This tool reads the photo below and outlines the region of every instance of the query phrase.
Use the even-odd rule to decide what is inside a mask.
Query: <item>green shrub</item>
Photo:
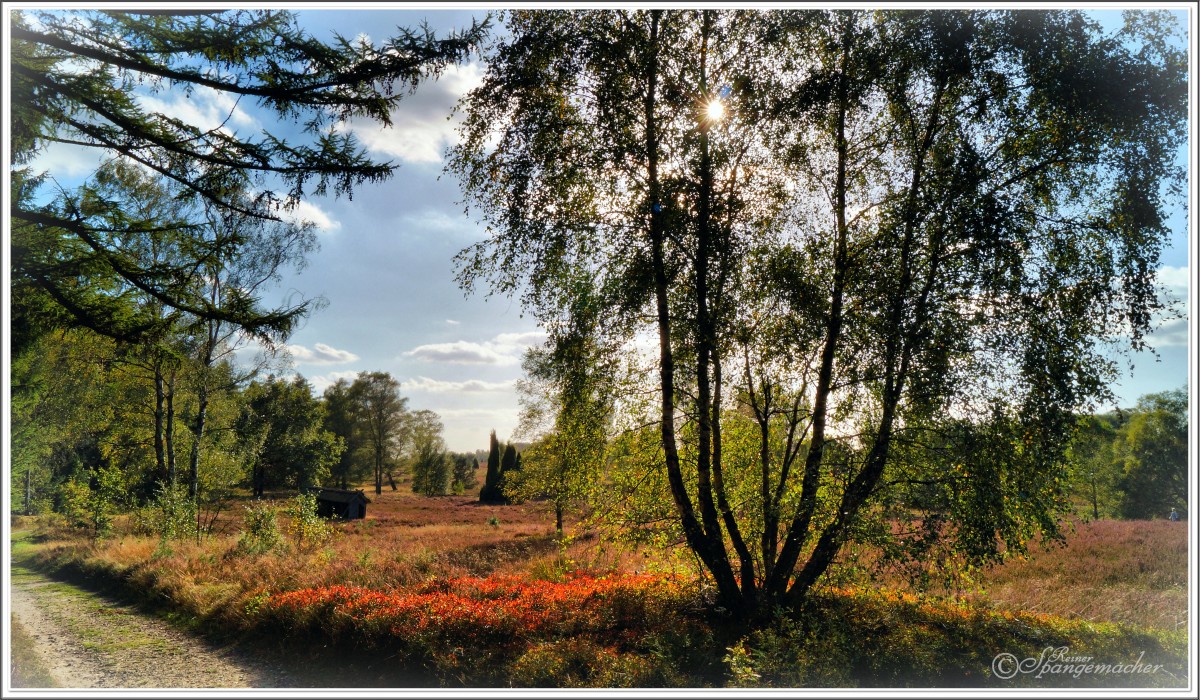
[[[245,506],[244,527],[237,546],[238,551],[256,554],[266,553],[277,549],[282,543],[282,535],[278,525],[278,509],[273,505],[263,502]]]
[[[512,664],[509,679],[511,685],[518,687],[644,687],[657,684],[653,681],[658,675],[650,659],[631,653],[623,653],[612,647],[607,647],[585,638],[559,640],[534,645]]]
[[[104,467],[93,470],[93,485],[81,483],[73,479],[63,484],[59,491],[60,507],[62,512],[73,526],[90,530],[93,538],[98,539],[108,534],[111,529],[113,514],[117,509],[125,493],[121,469],[114,467]]]
[[[317,514],[317,506],[316,495],[309,493],[301,493],[294,497],[284,509],[284,514],[289,518],[288,532],[292,539],[296,551],[308,553],[320,548],[333,536],[334,529],[328,522]]]
[[[188,495],[185,487],[179,484],[173,486],[159,483],[154,500],[149,504],[134,513],[134,530],[139,534],[152,535],[167,540],[195,537],[198,533],[198,506]]]

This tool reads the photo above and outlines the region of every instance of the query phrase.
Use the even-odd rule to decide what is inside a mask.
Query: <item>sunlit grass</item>
[[[1065,547],[1035,547],[1030,557],[983,573],[983,592],[959,597],[920,595],[882,581],[869,586],[821,587],[805,609],[752,632],[706,612],[712,597],[688,569],[648,550],[616,548],[570,525],[567,540],[558,539],[546,509],[538,504],[481,507],[473,498],[424,498],[400,491],[372,497],[368,519],[336,524],[338,535],[316,551],[282,550],[254,555],[239,549],[236,530],[200,541],[167,542],[132,535],[120,520],[114,536],[97,544],[54,527],[36,544],[41,560],[123,582],[127,589],[171,607],[174,616],[223,635],[265,635],[315,649],[371,645],[409,661],[405,671],[430,674],[438,683],[484,686],[688,686],[1007,685],[990,676],[989,665],[996,653],[1031,654],[1042,644],[1070,644],[1099,657],[1121,660],[1145,650],[1177,670],[1186,655],[1186,638],[1174,630],[1178,610],[1186,608],[1186,532],[1157,523],[1094,523],[1078,526]],[[1171,686],[1176,677],[1168,674],[1140,682]],[[21,556],[29,560],[35,545],[22,539]]]
[[[11,642],[10,646],[11,658],[10,663],[11,683],[14,688],[53,688],[58,686],[50,672],[37,654],[35,640],[17,620],[11,618],[10,625]]]

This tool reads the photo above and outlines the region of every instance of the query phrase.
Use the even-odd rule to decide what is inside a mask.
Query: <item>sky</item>
[[[386,371],[398,380],[411,408],[436,410],[444,422],[447,447],[458,452],[486,449],[489,431],[494,429],[502,441],[510,438],[518,423],[519,404],[514,382],[522,376],[520,361],[525,349],[546,337],[516,299],[487,296],[484,290],[467,297],[455,280],[454,254],[485,237],[482,227],[464,213],[456,178],[442,174],[444,151],[455,142],[454,122],[448,118],[456,100],[480,82],[485,67],[476,61],[448,69],[437,82],[427,82],[398,105],[391,129],[359,122],[350,126],[373,157],[401,166],[389,181],[358,187],[352,199],[310,198],[297,211],[318,226],[320,247],[301,272],[288,274],[276,294],[324,298],[328,305],[310,316],[289,341],[295,371],[304,376],[318,393],[339,378],[352,379],[360,371]],[[335,10],[299,10],[300,23],[318,38],[331,38],[334,30],[348,38],[364,33],[379,42],[399,26],[416,27],[425,18],[438,34],[467,25],[483,11],[432,9],[385,9],[376,4],[361,10],[346,2]],[[1142,353],[1114,388],[1120,406],[1130,406],[1143,394],[1186,386],[1188,379],[1187,317],[1167,324],[1151,338],[1159,358]],[[1163,254],[1160,278],[1181,300],[1189,297],[1189,229],[1182,210],[1172,217],[1173,243]],[[229,116],[231,104],[212,93],[198,91],[186,100],[179,94],[159,94],[163,111],[197,123],[217,125]],[[228,127],[252,130],[277,128],[261,110],[244,102],[236,107]],[[64,150],[50,149],[39,161],[51,169],[84,171],[89,163]]]

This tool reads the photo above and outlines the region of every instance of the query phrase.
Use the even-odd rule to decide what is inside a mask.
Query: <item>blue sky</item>
[[[443,418],[448,448],[463,451],[486,448],[489,430],[495,429],[502,440],[510,437],[517,424],[519,405],[513,383],[521,376],[520,360],[523,350],[543,338],[534,319],[523,315],[518,301],[476,293],[468,298],[455,282],[454,254],[484,237],[481,229],[463,213],[456,179],[442,175],[442,155],[454,139],[453,123],[447,118],[456,100],[479,81],[485,69],[477,62],[453,68],[400,103],[390,130],[366,123],[351,126],[375,158],[392,161],[401,167],[388,182],[360,187],[351,199],[315,198],[303,203],[299,213],[318,224],[321,247],[302,272],[288,275],[279,293],[324,297],[329,305],[311,316],[290,341],[294,368],[320,390],[339,377],[351,378],[359,371],[388,371],[400,381],[412,409],[433,409]],[[300,10],[300,22],[319,38],[330,38],[334,30],[349,38],[363,33],[378,41],[394,34],[397,26],[416,27],[424,17],[438,33],[470,24],[471,17],[484,14],[467,10],[357,9],[347,3],[334,10]],[[1188,382],[1186,319],[1169,324],[1151,339],[1160,352],[1158,361],[1146,353],[1135,357],[1135,367],[1115,387],[1121,406],[1130,406],[1142,394],[1176,388]],[[1173,216],[1173,245],[1163,253],[1161,278],[1181,299],[1187,296],[1189,249],[1188,226],[1182,211]],[[198,92],[188,101],[177,95],[160,95],[165,110],[186,111],[197,121],[219,124],[230,111],[214,95]],[[229,125],[241,129],[276,128],[252,105],[242,103]],[[59,169],[87,167],[68,152],[51,150],[41,161]]]

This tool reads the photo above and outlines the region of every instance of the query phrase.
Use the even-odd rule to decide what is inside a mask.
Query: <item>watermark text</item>
[[[993,674],[998,678],[1005,680],[1013,678],[1020,674],[1040,679],[1048,675],[1067,675],[1077,679],[1085,675],[1134,674],[1154,674],[1162,670],[1162,664],[1148,664],[1143,661],[1146,652],[1141,653],[1136,661],[1127,663],[1096,663],[1091,656],[1073,655],[1068,646],[1046,647],[1039,656],[1020,659],[1012,653],[1000,653],[994,658],[991,666]]]

